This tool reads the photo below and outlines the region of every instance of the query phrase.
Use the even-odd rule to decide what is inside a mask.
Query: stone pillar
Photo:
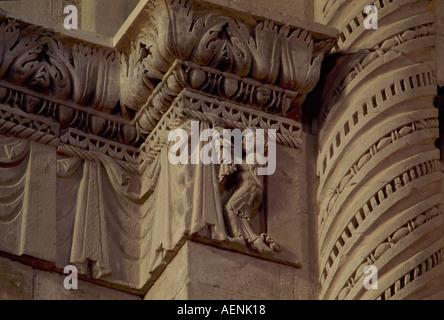
[[[318,191],[319,211],[320,299],[420,299],[434,296],[442,290],[443,276],[442,198],[439,150],[434,145],[439,135],[438,113],[432,102],[436,93],[436,66],[433,55],[435,40],[434,16],[430,1],[393,0],[363,1],[324,0],[317,2],[316,15],[318,21],[337,27],[341,31],[338,43],[333,51],[336,55],[329,58],[332,66],[322,88],[318,93],[320,110],[317,121],[319,145],[317,167],[320,183]],[[364,29],[364,7],[371,4],[378,8],[378,29]],[[368,290],[364,288],[365,268],[370,264],[378,269],[377,289]]]

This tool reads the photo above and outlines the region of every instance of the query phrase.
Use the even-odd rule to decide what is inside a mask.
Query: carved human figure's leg
[[[270,254],[274,251],[280,251],[276,243],[266,234],[258,234],[252,229],[251,220],[258,214],[263,198],[263,178],[259,178],[250,171],[241,171],[237,173],[237,188],[232,195],[226,204],[224,210],[225,217],[228,228],[231,235],[231,241],[235,243],[246,244],[252,249],[262,254]]]

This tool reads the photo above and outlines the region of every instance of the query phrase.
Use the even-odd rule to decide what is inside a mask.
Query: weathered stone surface
[[[66,5],[74,5],[78,8],[79,18],[79,27],[80,29],[100,34],[107,37],[113,37],[120,27],[137,4],[138,0],[65,0],[33,0],[30,6],[31,1],[1,1],[0,8],[1,9],[20,17],[31,20],[30,22],[44,26],[50,27],[63,24],[65,18],[64,9]]]
[[[78,290],[68,290],[64,288],[64,282],[65,276],[60,274],[37,270],[35,270],[34,289],[34,299],[37,300],[141,300],[138,296],[119,291],[80,280],[78,282]]]
[[[270,261],[241,254],[194,242],[187,242],[144,298],[148,300],[165,299],[239,299],[243,300],[256,299],[311,299],[313,292],[313,286],[305,279],[300,276],[301,270]]]
[[[54,147],[6,136],[0,135],[0,147],[2,151],[0,157],[1,186],[0,211],[0,235],[1,239],[0,250],[17,255],[26,255],[49,261],[55,261],[55,246],[56,240],[55,223],[56,219],[55,212],[55,196],[56,192],[55,179],[55,163],[56,151]],[[39,138],[43,136],[38,133]]]
[[[22,233],[23,240],[23,251],[20,253],[30,256],[49,261],[55,261],[56,255],[56,151],[54,147],[32,142],[31,144],[29,158],[30,163],[27,174],[27,193],[25,199],[25,214]]]
[[[281,14],[282,19],[296,18],[310,22],[313,21],[313,3],[316,1],[295,0],[289,1],[279,1],[257,0],[207,0],[207,2],[212,3],[234,9],[244,12],[248,12],[257,15],[261,15],[265,16],[274,14],[276,16]]]
[[[280,245],[282,252],[275,255],[277,258],[297,264],[302,264],[305,271],[313,270],[314,266],[312,241],[308,240],[315,234],[316,226],[314,218],[313,220],[314,211],[310,204],[310,199],[316,187],[310,179],[312,167],[306,160],[307,154],[310,154],[310,147],[313,142],[313,139],[307,143],[307,139],[313,138],[303,134],[304,146],[302,150],[297,150],[281,146],[277,146],[276,173],[267,177],[267,229],[270,234],[275,235],[276,242]]]
[[[0,300],[29,300],[33,299],[33,287],[34,271],[32,267],[24,265],[18,262],[15,262],[6,258],[0,257]]]

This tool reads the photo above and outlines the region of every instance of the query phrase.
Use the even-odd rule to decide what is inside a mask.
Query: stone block
[[[201,299],[212,300],[253,300],[257,299],[290,300],[297,298],[306,299],[312,297],[313,287],[301,276],[302,270],[293,267],[239,253],[234,252],[195,242],[188,241],[145,296],[145,300],[172,299],[178,299],[197,300]]]
[[[146,300],[182,300],[187,299],[188,264],[187,244],[177,253],[177,254],[150,289],[144,298]]]
[[[56,249],[56,168],[56,149],[51,146],[46,146],[38,143],[32,142],[30,152],[30,160],[28,168],[25,202],[24,230],[22,230],[23,254],[45,260],[50,261],[55,261]]]
[[[64,282],[65,276],[60,274],[37,270],[35,272],[35,280],[34,299],[37,300],[141,300],[138,296],[94,284],[86,281],[78,280],[78,290],[69,290],[65,289],[63,284]]]
[[[279,245],[282,251],[274,255],[278,259],[301,265],[302,269],[300,271],[308,282],[314,281],[316,274],[316,236],[316,214],[314,204],[314,197],[317,183],[314,178],[314,168],[309,159],[314,152],[315,144],[311,135],[303,135],[304,144],[302,150],[297,150],[277,145],[277,165],[276,172],[267,178],[267,232]]]
[[[0,257],[0,300],[31,300],[33,293],[33,278],[34,272],[33,268],[6,258]]]

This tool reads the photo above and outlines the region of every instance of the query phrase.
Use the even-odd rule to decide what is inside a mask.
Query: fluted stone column
[[[443,273],[442,195],[439,151],[434,144],[439,135],[438,113],[432,102],[436,93],[436,64],[434,60],[435,35],[433,3],[429,1],[395,0],[365,1],[321,0],[316,3],[316,18],[322,23],[337,27],[342,33],[330,59],[331,64],[319,94],[318,134],[319,148],[317,167],[320,183],[318,191],[319,213],[318,220],[319,240],[321,299],[420,299],[430,297],[442,297]],[[378,29],[364,29],[365,5],[374,5],[378,10]],[[378,288],[369,290],[364,287],[366,265],[374,265],[378,271]]]

